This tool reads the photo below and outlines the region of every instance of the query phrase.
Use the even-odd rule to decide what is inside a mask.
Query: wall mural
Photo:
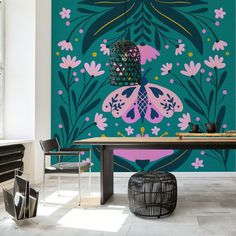
[[[235,40],[234,0],[221,1],[199,0],[178,1],[174,0],[127,0],[126,5],[124,0],[111,0],[107,1],[95,0],[52,0],[52,136],[57,136],[62,146],[71,146],[73,141],[77,139],[100,136],[144,137],[155,136],[174,136],[177,131],[190,131],[190,123],[199,125],[202,131],[206,131],[205,124],[212,121],[218,124],[220,131],[235,129],[235,72],[234,68]],[[234,151],[225,150],[198,150],[194,151],[184,150],[175,151],[171,150],[115,150],[115,171],[163,170],[174,171],[235,171]],[[109,46],[119,40],[125,38],[131,40],[137,45],[141,53],[142,75],[142,85],[126,87],[115,87],[109,85]],[[99,170],[99,149],[95,147],[93,151],[94,172]],[[127,23],[125,28],[125,18]]]

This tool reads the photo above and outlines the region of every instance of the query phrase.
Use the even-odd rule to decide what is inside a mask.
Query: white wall
[[[43,171],[42,173],[43,165],[42,152],[39,143],[39,139],[46,139],[50,138],[51,134],[51,0],[37,0],[36,3],[36,78],[35,82],[36,88],[35,92],[36,96],[35,111],[35,181],[37,182],[42,179]]]
[[[6,58],[5,62],[6,66],[4,105],[4,139],[28,139],[33,140],[33,144],[27,144],[24,160],[25,164],[25,172],[30,175],[30,180],[36,183],[42,180],[43,172],[43,160],[42,153],[38,140],[50,138],[51,108],[51,15],[51,0],[6,0],[5,6],[6,24],[6,41],[5,45],[6,51]]]
[[[5,85],[4,108],[4,128],[3,130],[5,139],[33,139],[35,134],[34,126],[35,124],[35,51],[35,0],[6,0],[5,3]]]

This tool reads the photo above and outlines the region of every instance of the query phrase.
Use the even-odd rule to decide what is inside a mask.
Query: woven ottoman
[[[152,171],[154,172],[140,172],[135,174],[130,177],[128,186],[128,190],[129,208],[131,212],[138,216],[153,217],[157,217],[159,218],[171,214],[175,210],[177,201],[177,182],[175,177],[172,173],[164,172]]]

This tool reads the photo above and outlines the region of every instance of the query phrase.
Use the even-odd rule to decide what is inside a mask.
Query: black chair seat
[[[87,170],[91,167],[91,164],[88,162],[79,162],[81,163],[75,162],[61,162],[63,163],[58,163],[51,166],[45,168],[45,173],[74,173],[74,174],[79,172],[79,166],[80,168],[80,173],[81,173]]]

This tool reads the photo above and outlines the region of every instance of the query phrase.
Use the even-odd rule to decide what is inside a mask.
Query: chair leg
[[[79,200],[78,198],[79,205],[80,207],[81,203],[81,189],[80,174],[80,153],[79,155],[79,166],[78,181],[78,196]]]
[[[46,176],[44,172],[43,179],[43,203],[45,207],[46,192]]]
[[[58,196],[60,196],[61,184],[60,172],[59,174],[58,172]]]
[[[91,148],[89,152],[90,154],[90,162],[89,175],[89,195],[91,195]]]

